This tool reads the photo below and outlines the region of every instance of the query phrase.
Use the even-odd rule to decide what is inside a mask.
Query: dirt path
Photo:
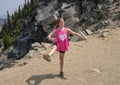
[[[41,54],[40,56],[40,51],[33,51],[31,55],[33,56],[30,58],[25,58],[18,61],[15,61],[19,63],[19,67],[18,64],[11,68],[7,68],[0,71],[0,85],[120,85],[120,39],[120,29],[115,29],[113,30],[109,30],[109,32],[104,33],[106,34],[105,38],[98,37],[98,35],[93,35],[89,36],[89,38],[88,42],[83,41],[79,42],[70,42],[70,49],[67,53],[66,51],[65,60],[65,64],[64,69],[65,75],[67,79],[65,80],[63,80],[58,77],[59,69],[59,62],[58,53],[56,52],[52,57],[52,62],[49,63],[44,60],[43,59]]]

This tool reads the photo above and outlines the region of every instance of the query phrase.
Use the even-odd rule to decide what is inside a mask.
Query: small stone
[[[92,69],[90,70],[97,73],[101,73],[99,69]]]

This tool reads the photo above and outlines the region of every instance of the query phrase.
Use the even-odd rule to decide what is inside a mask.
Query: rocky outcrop
[[[66,26],[75,31],[82,30],[86,30],[85,32],[83,33],[90,34],[99,30],[106,28],[111,25],[114,26],[120,26],[118,20],[119,22],[119,10],[117,9],[120,9],[119,4],[120,2],[116,0],[107,0],[103,2],[103,0],[99,0],[102,2],[96,4],[96,3],[92,2],[96,0],[80,0],[82,1],[76,0],[47,0],[39,2],[37,1],[39,0],[35,0],[36,2],[36,9],[35,11],[36,15],[32,18],[35,18],[31,21],[30,17],[24,20],[25,24],[24,29],[18,37],[15,42],[12,48],[9,52],[7,52],[5,56],[6,56],[10,59],[19,59],[23,57],[28,53],[31,48],[31,45],[36,42],[37,42],[41,43],[39,44],[44,47],[44,45],[42,45],[42,42],[50,42],[47,40],[47,36],[50,31],[54,28],[56,20],[60,17],[63,17],[65,21]],[[30,25],[28,26],[25,25],[29,22]],[[116,23],[114,24],[113,25],[113,20]],[[86,29],[86,28],[90,28],[91,29],[87,30]],[[74,38],[75,37],[71,38],[74,39]],[[3,66],[5,65],[3,64],[2,64]]]
[[[14,44],[13,48],[9,54],[8,53],[8,58],[18,59],[22,57],[27,54],[31,47],[31,44],[35,42],[39,42],[43,47],[42,42],[46,39],[47,33],[42,30],[42,27],[38,28],[38,27],[36,24],[35,27],[31,27],[31,29],[28,28],[23,31],[20,36],[17,37],[19,38],[17,38],[15,43]]]
[[[4,39],[0,39],[0,56],[2,53],[3,48],[4,50],[3,40]]]
[[[37,12],[37,13],[34,18],[35,18],[35,21],[31,23],[31,26],[27,27],[16,40],[15,44],[14,44],[13,48],[9,54],[8,52],[8,58],[18,59],[22,57],[27,54],[31,47],[31,44],[35,42],[39,42],[41,45],[41,42],[45,41],[46,38],[48,33],[52,30],[55,25],[56,20],[60,17],[63,17],[65,20],[66,26],[70,28],[74,28],[79,22],[78,13],[79,15],[79,5],[76,4],[78,3],[72,3],[71,5],[70,1],[67,5],[67,3],[62,3],[60,7],[57,7],[58,3],[57,4],[57,0],[52,0],[54,1],[50,1],[47,5],[43,3],[45,2],[44,1],[42,2],[38,2],[40,3],[36,4],[37,7],[35,11]]]

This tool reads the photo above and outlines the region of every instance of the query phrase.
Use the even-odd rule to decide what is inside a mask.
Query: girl
[[[59,51],[60,66],[60,77],[64,78],[62,77],[64,77],[63,69],[64,61],[64,57],[65,53],[68,49],[69,45],[68,37],[68,33],[69,33],[78,37],[84,40],[87,40],[87,37],[85,35],[81,35],[75,32],[70,29],[65,27],[64,24],[65,26],[64,21],[64,19],[63,18],[59,18],[57,21],[57,24],[56,29],[55,29],[48,35],[48,39],[52,41],[53,42],[54,42],[53,48],[48,54],[43,56],[44,59],[48,61],[51,61],[50,56],[52,56],[52,54],[53,54],[55,50]],[[54,36],[55,35],[55,37],[51,37]]]

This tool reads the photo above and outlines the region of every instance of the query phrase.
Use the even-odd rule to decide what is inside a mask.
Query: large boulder
[[[35,27],[32,29],[32,27],[30,31],[30,28],[29,28],[25,30],[24,31],[16,40],[16,43],[15,41],[14,46],[12,50],[10,50],[12,51],[8,53],[8,58],[19,59],[26,55],[29,51],[31,47],[31,44],[37,42],[41,43],[39,44],[43,46],[42,43],[46,38],[47,34],[47,33],[42,30],[42,28],[38,28],[41,26],[37,27],[39,26]]]
[[[113,2],[113,0],[105,0],[104,2],[109,5],[110,4],[114,3]]]
[[[50,17],[54,14],[55,10],[55,6],[57,5],[56,0],[54,0],[54,1],[49,3],[47,6],[42,4],[40,4],[40,6],[36,9],[37,13],[36,17],[35,15],[35,19],[38,23],[39,22],[46,19]]]

